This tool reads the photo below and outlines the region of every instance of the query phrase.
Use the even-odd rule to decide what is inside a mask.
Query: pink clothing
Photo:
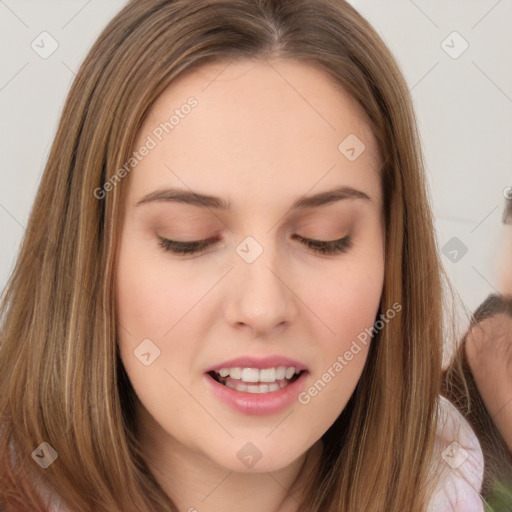
[[[446,473],[433,494],[427,512],[484,512],[484,506],[480,494],[482,487],[484,472],[484,460],[479,441],[468,423],[451,402],[440,396],[438,407],[439,411],[439,420],[436,432],[436,456],[442,459],[441,467]]]

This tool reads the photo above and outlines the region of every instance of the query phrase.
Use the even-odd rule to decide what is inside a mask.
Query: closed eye
[[[329,241],[322,241],[305,238],[294,234],[292,238],[300,241],[314,252],[321,254],[337,254],[346,252],[351,248],[353,243],[350,234],[340,239]],[[183,255],[198,254],[203,252],[209,247],[219,240],[215,238],[187,242],[172,240],[158,236],[159,245],[163,250]]]
[[[350,234],[340,239],[335,240],[331,241],[321,241],[305,238],[298,235],[293,235],[293,238],[299,240],[314,251],[323,254],[334,254],[346,252],[352,247],[352,240]]]

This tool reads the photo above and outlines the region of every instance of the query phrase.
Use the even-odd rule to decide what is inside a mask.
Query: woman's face
[[[131,383],[143,406],[138,422],[140,433],[157,458],[177,452],[197,454],[232,472],[270,471],[285,467],[307,451],[335,421],[354,391],[366,360],[370,338],[363,333],[374,325],[383,287],[384,259],[382,200],[376,142],[357,104],[316,68],[298,61],[275,59],[209,64],[180,77],[159,97],[142,126],[135,145],[136,156],[126,165],[130,177],[112,186],[129,186],[117,266],[116,287],[120,354]],[[338,252],[320,253],[303,240],[332,241],[342,239]],[[189,242],[211,239],[211,243],[194,254],[177,254],[171,250]],[[210,197],[197,202],[189,200],[192,192]],[[179,246],[161,243],[161,239],[183,242]],[[225,385],[219,382],[223,367],[222,377],[229,371]]]

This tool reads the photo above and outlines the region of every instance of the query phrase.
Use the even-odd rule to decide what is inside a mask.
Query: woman
[[[374,30],[349,4],[341,1],[230,1],[140,0],[129,3],[108,25],[88,55],[72,86],[30,219],[18,261],[5,295],[0,350],[1,410],[5,420],[0,442],[1,459],[12,461],[3,469],[0,495],[5,511],[42,507],[41,496],[66,505],[68,510],[122,511],[133,510],[257,510],[282,511],[483,510],[478,494],[481,483],[480,447],[469,431],[464,438],[454,426],[462,422],[439,397],[442,347],[442,277],[416,126],[407,86],[392,55]],[[455,441],[465,452],[465,461],[453,462]]]

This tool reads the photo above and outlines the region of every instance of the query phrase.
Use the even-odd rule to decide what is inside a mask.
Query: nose
[[[298,285],[288,270],[286,271],[276,252],[265,246],[263,253],[250,264],[240,257],[231,273],[227,296],[226,315],[227,322],[235,328],[250,330],[255,337],[271,335],[274,331],[292,323],[298,314],[297,299]]]

